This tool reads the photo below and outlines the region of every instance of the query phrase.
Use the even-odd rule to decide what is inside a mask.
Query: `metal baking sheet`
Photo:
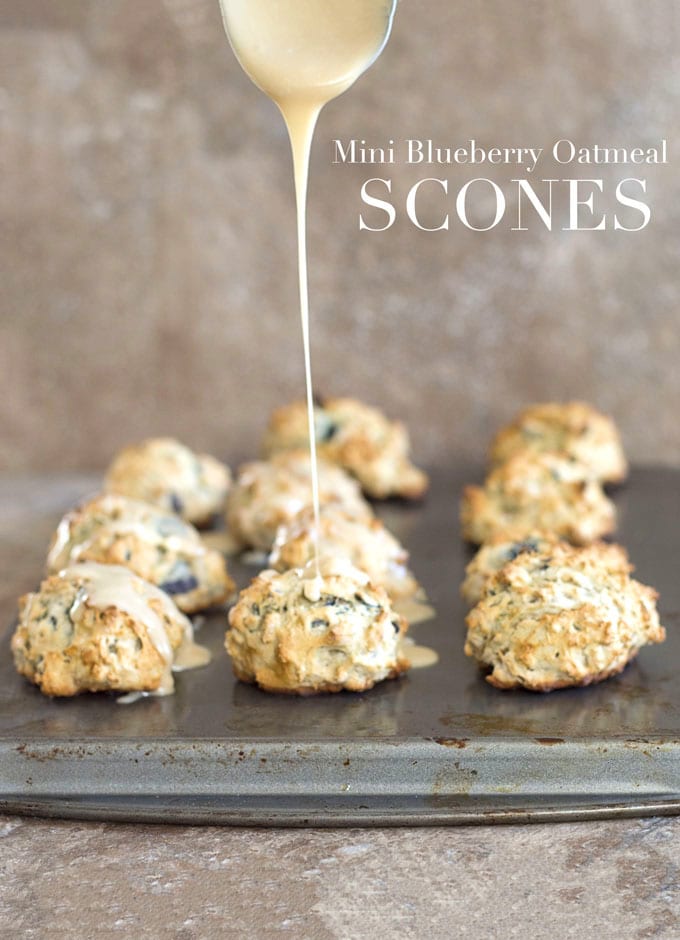
[[[13,672],[6,639],[0,659],[0,810],[65,817],[168,822],[261,825],[409,825],[553,820],[678,813],[680,804],[680,470],[636,469],[627,485],[615,494],[621,517],[620,539],[629,549],[640,579],[657,587],[668,642],[645,650],[622,675],[597,686],[542,695],[494,690],[462,653],[465,609],[458,592],[469,553],[458,536],[457,505],[462,483],[481,476],[480,472],[437,473],[429,499],[421,506],[385,505],[379,513],[411,550],[413,566],[437,611],[436,619],[412,628],[414,637],[440,651],[440,663],[363,694],[344,694],[307,699],[272,696],[234,681],[223,646],[225,614],[211,615],[199,634],[216,656],[207,669],[178,675],[176,696],[121,706],[105,694],[61,701],[46,699]],[[255,572],[239,564],[234,570],[241,587]]]

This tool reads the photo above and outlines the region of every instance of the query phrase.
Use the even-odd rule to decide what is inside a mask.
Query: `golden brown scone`
[[[601,485],[582,464],[555,454],[528,451],[517,455],[491,471],[483,487],[469,486],[465,488],[461,508],[461,519],[464,539],[480,544],[503,533],[510,538],[521,539],[537,530],[550,532],[575,544],[587,544],[613,532],[616,525],[615,507],[605,494]]]
[[[604,483],[619,483],[625,479],[628,469],[619,433],[613,420],[586,403],[575,401],[567,403],[555,403],[535,404],[521,411],[512,423],[498,432],[491,446],[490,456],[493,465],[499,465],[518,453],[528,451],[557,453],[577,460],[589,469],[594,477]]]
[[[84,563],[63,570],[42,582],[39,592],[25,595],[19,602],[19,622],[11,641],[16,669],[50,696],[72,696],[84,692],[111,691],[140,691],[170,694],[173,690],[172,670],[205,664],[210,659],[207,651],[193,643],[193,625],[177,608],[165,593],[119,566]]]
[[[295,569],[282,573],[265,570],[243,591],[229,615],[230,628],[226,635],[225,646],[231,658],[236,676],[243,681],[256,684],[266,691],[308,695],[321,692],[362,691],[385,679],[395,677],[408,668],[408,662],[400,652],[399,643],[408,626],[394,611],[384,590],[369,583],[366,576],[346,564],[322,570],[322,576],[316,580],[311,573]]]
[[[152,438],[125,448],[117,455],[108,470],[105,481],[105,491],[144,501],[169,512],[173,512],[192,524],[200,526],[208,524],[214,516],[223,512],[226,496],[231,480],[230,470],[212,456],[198,455],[173,438]]]
[[[303,510],[312,504],[311,460],[307,451],[291,451],[276,455],[269,461],[253,461],[242,466],[228,497],[226,518],[230,533],[240,544],[267,551],[271,550],[279,527],[289,523]],[[362,497],[357,483],[341,469],[320,459],[318,465],[319,498],[321,505],[335,503],[355,518],[370,519],[374,513]]]
[[[381,411],[349,398],[329,398],[315,408],[315,422],[318,454],[324,458],[340,466],[356,478],[367,495],[379,499],[396,496],[409,499],[417,499],[423,496],[428,486],[428,476],[410,462],[410,444],[407,430],[401,422],[387,420]],[[282,451],[306,447],[308,443],[307,409],[305,402],[300,401],[278,409],[272,415],[265,438],[265,452],[270,455]]]
[[[234,593],[235,585],[229,576],[223,555],[204,546],[196,529],[173,514],[165,512],[149,504],[112,494],[103,494],[65,515],[53,537],[47,560],[47,573],[55,573],[71,564],[84,561],[121,565],[170,594],[178,608],[186,613],[193,613],[226,601]]]
[[[322,561],[342,558],[366,574],[371,582],[384,588],[392,600],[413,597],[421,588],[408,567],[409,554],[378,519],[359,520],[344,512],[342,508],[332,505],[322,506],[318,539],[318,552]],[[269,561],[272,568],[282,572],[292,568],[303,568],[314,559],[314,511],[306,510],[295,518],[291,523],[279,529]]]
[[[645,644],[662,642],[666,637],[656,609],[656,591],[631,579],[624,551],[611,546],[595,545],[580,549],[561,543],[544,552],[524,552],[503,567],[492,579],[485,595],[467,617],[468,633],[464,651],[488,671],[487,681],[501,689],[521,687],[538,692],[598,682],[621,671]]]

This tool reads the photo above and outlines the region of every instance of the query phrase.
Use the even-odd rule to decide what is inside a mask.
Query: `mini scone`
[[[367,495],[378,500],[394,496],[410,499],[417,499],[423,496],[428,487],[428,477],[424,472],[413,465],[409,456],[410,444],[407,430],[401,422],[389,420],[377,409],[350,398],[328,398],[315,407],[315,422],[318,453],[326,459],[340,466],[356,478]],[[308,446],[307,411],[305,402],[296,402],[276,410],[271,417],[265,438],[265,452],[270,455],[281,451]]]
[[[666,637],[656,609],[656,591],[631,579],[625,555],[615,556],[606,546],[596,545],[580,549],[562,543],[545,552],[525,552],[507,564],[493,577],[485,595],[468,615],[465,653],[475,659],[483,669],[488,670],[487,681],[501,689],[521,687],[536,691],[548,691],[562,687],[588,685],[618,673],[633,659],[642,646],[663,641]]]
[[[17,670],[49,696],[72,696],[85,692],[112,691],[170,694],[174,687],[172,671],[203,665],[210,660],[208,651],[194,643],[192,625],[164,592],[119,566],[84,563],[67,568],[43,581],[38,592],[25,595],[19,601],[19,623],[10,642]]]
[[[343,558],[368,575],[372,583],[382,586],[393,600],[413,597],[419,590],[419,584],[408,568],[408,552],[378,519],[357,519],[331,504],[321,508],[318,538],[318,551],[322,559]],[[314,518],[312,510],[306,510],[278,531],[269,563],[275,570],[284,571],[293,568],[303,568],[314,558]]]
[[[575,544],[587,544],[613,532],[616,525],[616,508],[605,494],[600,483],[582,464],[556,454],[530,451],[516,455],[490,472],[483,487],[469,486],[465,488],[461,506],[461,519],[464,539],[479,544],[504,533],[510,538],[521,539],[538,530],[550,532]]]
[[[190,523],[200,526],[208,524],[214,516],[223,512],[231,477],[229,469],[214,457],[196,454],[187,447],[172,438],[152,438],[125,448],[118,454],[108,469],[105,480],[105,490],[152,504],[168,512],[173,512]]]
[[[228,496],[226,518],[230,534],[243,545],[266,551],[271,551],[279,527],[289,523],[312,502],[311,463],[308,451],[292,451],[276,455],[269,461],[253,461],[242,466]],[[340,468],[321,460],[318,464],[319,499],[321,505],[333,503],[341,507],[349,514],[358,519],[371,519],[373,512],[362,496],[358,484]]]
[[[143,502],[112,494],[103,494],[65,515],[53,537],[47,560],[47,573],[55,573],[71,564],[84,561],[121,565],[170,594],[178,608],[186,613],[193,613],[226,601],[234,592],[235,586],[229,575],[223,554],[205,547],[196,529],[176,516]]]
[[[595,477],[604,483],[620,483],[627,477],[628,468],[619,433],[613,420],[586,403],[576,401],[567,403],[555,403],[535,404],[521,411],[512,423],[499,431],[493,441],[490,452],[491,461],[495,465],[501,464],[516,454],[524,451],[553,452],[575,459],[587,467]]]
[[[392,610],[387,594],[382,588],[372,585],[364,574],[346,564],[337,566],[337,573],[323,568],[321,578],[313,578],[310,573],[295,569],[282,573],[265,570],[243,591],[229,615],[230,628],[226,635],[225,645],[237,677],[244,682],[254,683],[266,691],[308,695],[322,692],[365,691],[381,680],[396,677],[410,666],[400,651],[399,641],[407,628],[405,621]]]

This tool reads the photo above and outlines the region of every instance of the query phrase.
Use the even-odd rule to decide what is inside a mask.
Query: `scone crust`
[[[272,547],[280,527],[291,523],[299,513],[309,507],[312,501],[311,478],[311,463],[308,451],[281,452],[268,461],[253,461],[242,466],[228,497],[226,517],[228,529],[234,538],[243,545],[269,552]],[[319,496],[321,505],[336,504],[353,517],[369,520],[373,515],[371,508],[362,497],[357,483],[340,468],[320,459],[318,465]]]
[[[532,405],[523,410],[512,423],[498,432],[491,446],[490,457],[494,465],[502,464],[516,454],[529,450],[539,452],[555,452],[574,459],[585,465],[597,479],[604,483],[620,483],[627,477],[628,467],[618,430],[611,418],[584,402],[574,401],[566,403],[547,403]]]
[[[419,499],[426,493],[429,483],[427,475],[413,464],[410,458],[410,443],[407,430],[401,422],[389,420],[381,411],[350,398],[327,398],[315,408],[315,417],[318,453],[327,460],[339,465],[356,478],[367,495],[373,498],[383,499],[395,496],[408,499]],[[286,450],[308,446],[306,402],[300,401],[278,409],[272,414],[265,438],[264,449],[269,455]]]
[[[523,538],[512,538],[504,533],[494,536],[481,546],[465,569],[465,578],[461,586],[461,594],[467,603],[473,606],[484,596],[487,587],[495,574],[511,561],[524,552],[536,552],[549,550],[560,541],[559,537],[549,532],[534,531],[529,533]]]
[[[87,579],[80,573],[94,566],[85,565],[69,568],[43,581],[38,592],[25,595],[19,600],[19,622],[10,643],[17,671],[39,687],[44,694],[52,696],[73,696],[85,692],[112,691],[157,691],[170,665],[154,642],[145,623],[124,610],[112,605],[101,608],[92,604],[87,597]],[[160,619],[171,649],[177,650],[191,626],[163,593],[143,583],[130,572],[125,571],[131,585],[147,594],[155,592],[148,600],[148,607]]]
[[[327,505],[321,510],[318,548],[321,558],[341,558],[368,575],[370,581],[384,588],[392,600],[409,598],[417,594],[420,588],[418,582],[408,568],[409,553],[378,519],[356,519],[338,507]],[[314,558],[314,514],[308,510],[296,517],[290,525],[284,526],[278,531],[270,559],[270,566],[279,572],[294,568],[303,569]]]
[[[491,471],[483,487],[469,486],[465,488],[461,505],[461,520],[464,539],[479,545],[501,535],[521,539],[538,530],[550,532],[577,545],[585,545],[612,533],[616,526],[616,513],[614,505],[604,492],[601,485],[582,464],[557,454],[527,451],[516,455]]]
[[[173,512],[194,525],[204,526],[223,511],[231,477],[229,469],[212,456],[196,454],[184,445],[172,438],[152,438],[124,448],[113,461],[107,472],[105,483],[105,491],[150,503],[168,512]]]
[[[224,602],[234,594],[235,586],[228,573],[226,562],[221,553],[205,547],[196,529],[175,515],[142,502],[114,494],[103,494],[92,499],[64,516],[52,539],[47,561],[48,575],[75,563],[87,561],[123,566],[170,594],[178,608],[186,613],[193,613]]]
[[[488,672],[487,681],[500,689],[523,688],[535,691],[548,691],[565,687],[588,685],[620,672],[645,644],[662,642],[666,637],[656,607],[656,591],[630,578],[625,553],[610,546],[595,545],[579,549],[562,543],[545,552],[523,553],[503,567],[493,578],[485,595],[468,615],[465,652]]]
[[[226,635],[225,646],[232,660],[235,675],[243,681],[256,684],[265,691],[307,695],[345,690],[358,692],[367,690],[382,680],[395,677],[408,668],[408,661],[400,654],[399,641],[407,628],[405,621],[394,612],[384,590],[367,582],[358,573],[326,574],[318,591],[310,595],[308,589],[309,576],[296,569],[281,573],[268,570],[263,572],[243,591],[229,615],[230,628]]]

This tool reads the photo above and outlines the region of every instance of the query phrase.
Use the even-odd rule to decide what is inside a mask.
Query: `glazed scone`
[[[67,568],[43,581],[38,592],[25,595],[19,602],[19,622],[11,641],[16,669],[49,696],[72,696],[84,692],[109,691],[171,693],[174,687],[172,671],[206,664],[210,658],[207,650],[193,643],[193,626],[164,592],[119,566],[84,563]]]
[[[465,652],[489,672],[487,681],[501,689],[521,687],[537,692],[598,682],[621,671],[645,644],[663,642],[666,636],[656,609],[656,591],[630,578],[626,563],[613,563],[613,556],[598,545],[579,549],[562,543],[545,552],[522,553],[494,576],[485,595],[467,616],[468,629]]]
[[[605,494],[601,485],[582,464],[555,454],[530,451],[516,455],[490,472],[483,487],[469,486],[465,488],[461,506],[461,519],[464,539],[479,544],[504,533],[510,538],[521,539],[538,530],[550,532],[575,544],[587,544],[613,532],[616,525],[615,507]]]
[[[626,478],[628,468],[619,433],[612,419],[585,403],[576,401],[567,403],[549,403],[533,405],[521,411],[512,423],[498,432],[491,446],[490,457],[494,466],[503,463],[516,454],[526,451],[558,453],[576,460],[586,466],[597,479],[604,483],[620,483]]]
[[[417,499],[423,496],[428,486],[427,475],[412,464],[409,457],[410,445],[407,430],[401,422],[388,420],[381,411],[349,398],[330,398],[315,407],[315,423],[318,453],[324,458],[340,466],[356,478],[367,495],[379,499],[396,496],[409,499]],[[306,403],[301,401],[278,409],[272,414],[265,438],[265,452],[270,455],[282,451],[306,447],[308,443],[308,432]]]
[[[71,564],[84,561],[121,565],[170,594],[178,608],[186,613],[193,613],[226,601],[234,593],[235,585],[229,576],[223,555],[204,546],[197,530],[177,516],[145,503],[114,494],[103,494],[65,515],[52,539],[47,561],[47,573],[55,573]]]
[[[321,560],[341,558],[367,574],[371,582],[384,588],[392,600],[413,597],[419,590],[419,584],[408,568],[408,552],[378,519],[357,519],[332,504],[322,507],[318,537],[318,549]],[[314,518],[312,510],[306,510],[278,531],[269,562],[272,568],[282,572],[292,568],[304,568],[314,557]]]
[[[292,451],[276,455],[269,461],[253,461],[242,466],[228,496],[226,518],[230,534],[243,545],[266,551],[271,551],[279,527],[290,523],[298,514],[312,504],[311,461],[307,451]],[[341,469],[320,459],[318,465],[319,498],[321,505],[335,503],[356,519],[371,519],[373,512],[362,496],[357,483]]]
[[[484,595],[487,587],[494,575],[508,563],[524,552],[542,552],[548,550],[561,540],[551,533],[528,533],[526,537],[519,539],[510,538],[504,533],[494,536],[482,545],[465,569],[465,578],[461,586],[461,595],[471,606],[477,603]]]
[[[365,575],[346,565],[337,567],[338,574],[325,568],[320,579],[313,579],[310,574],[297,569],[279,573],[269,570],[263,572],[243,591],[229,615],[229,627],[225,642],[236,676],[267,691],[308,695],[322,692],[365,691],[381,680],[395,677],[408,668],[408,662],[400,652],[399,642],[406,629],[406,622],[394,612],[384,590],[369,583]]]
[[[147,502],[169,512],[173,512],[192,524],[200,526],[208,524],[214,516],[223,512],[231,477],[229,468],[210,455],[198,455],[173,438],[152,438],[125,448],[117,455],[108,470],[105,480],[105,491]]]

